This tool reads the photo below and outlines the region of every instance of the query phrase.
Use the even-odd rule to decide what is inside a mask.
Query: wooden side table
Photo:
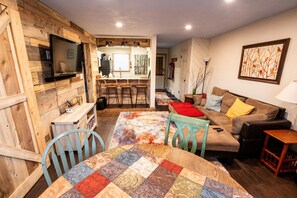
[[[184,101],[187,102],[191,103],[189,104],[194,104],[193,95],[194,94],[186,94],[184,95],[185,99]]]
[[[269,168],[274,171],[276,176],[280,173],[287,172],[296,172],[297,166],[297,156],[296,154],[288,155],[287,153],[289,144],[297,144],[297,132],[292,130],[286,129],[281,129],[279,130],[263,130],[266,134],[266,136],[263,149],[262,151],[260,160]],[[270,137],[272,137],[284,143],[284,145],[279,156],[278,152],[272,150],[274,149],[268,149],[268,144]]]

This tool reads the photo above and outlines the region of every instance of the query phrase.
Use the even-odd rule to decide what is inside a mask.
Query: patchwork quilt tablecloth
[[[167,160],[151,154],[132,145],[128,145],[114,148],[98,154],[78,164],[57,180],[40,196],[43,197],[134,197],[251,197],[249,194],[238,191],[226,185],[173,163]]]

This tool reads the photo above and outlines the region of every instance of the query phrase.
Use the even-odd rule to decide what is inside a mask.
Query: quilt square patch
[[[108,179],[101,175],[97,172],[94,172],[94,173],[90,175],[85,179],[81,182],[77,184],[77,185],[73,187],[78,190],[83,196],[88,197],[93,197],[96,195],[107,186],[110,182]]]
[[[118,176],[113,182],[116,185],[121,189],[126,192],[126,193],[130,195],[132,193],[144,182],[145,178],[133,170],[129,168],[128,169]]]
[[[185,177],[179,175],[175,181],[172,187],[170,188],[169,192],[177,197],[182,197],[193,198],[198,196],[196,195],[199,195],[202,189],[202,186],[192,181]]]
[[[211,191],[215,191],[220,193],[228,197],[232,197],[233,193],[233,189],[232,188],[217,181],[210,179],[211,178],[206,178],[205,182],[204,187],[210,189]]]
[[[73,186],[80,182],[81,181],[94,172],[94,170],[88,166],[88,165],[83,162],[80,163],[73,167],[67,172],[64,175],[64,176]]]
[[[103,153],[107,154],[110,158],[115,158],[122,154],[122,153],[126,151],[127,150],[121,147],[115,147],[117,148],[113,148],[108,150]]]
[[[129,167],[121,163],[116,161],[117,160],[113,160],[107,164],[99,169],[98,172],[102,175],[109,179],[111,181],[115,180],[114,179],[128,168]]]
[[[155,169],[155,170],[148,178],[149,181],[150,179],[150,182],[165,189],[165,190],[169,190],[173,184],[176,178],[177,178],[177,174],[161,166],[160,166]]]
[[[131,166],[129,167],[140,174],[144,177],[147,178],[158,166],[158,165],[143,157],[142,157]]]
[[[143,198],[160,197],[164,197],[166,194],[167,192],[168,191],[152,183],[147,180],[144,182],[143,182],[137,190],[132,193],[132,197],[135,198]]]
[[[83,198],[84,196],[78,191],[74,188],[71,189],[65,193],[61,196],[59,197],[62,198]]]
[[[183,176],[201,185],[202,186],[204,185],[206,178],[206,176],[202,175],[199,174],[188,169],[185,168],[181,171],[180,176]]]
[[[180,172],[181,172],[183,168],[182,167],[167,160],[163,160],[161,164],[159,165],[161,166],[176,173],[176,174],[180,174]]]
[[[130,151],[127,151],[123,153],[116,158],[114,159],[117,160],[119,162],[120,162],[128,166],[130,166],[140,158],[142,156],[137,155],[137,154]]]
[[[96,171],[97,170],[101,167],[110,162],[112,159],[108,154],[104,153],[100,153],[100,154],[95,155],[88,159],[84,161],[89,167]]]
[[[131,198],[126,192],[122,191],[119,187],[112,183],[111,183],[107,185],[106,188],[103,189],[100,193],[95,196],[95,198]]]

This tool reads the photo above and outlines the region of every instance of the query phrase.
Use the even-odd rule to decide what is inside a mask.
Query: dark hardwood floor
[[[266,167],[260,163],[258,159],[249,159],[242,161],[235,159],[231,165],[227,163],[222,162],[233,178],[241,185],[252,195],[257,198],[269,197],[270,198],[278,197],[283,198],[283,197],[290,198],[297,198],[297,189],[296,178],[295,174],[282,174],[276,177],[273,172]],[[96,130],[102,137],[106,145],[108,145],[110,141],[114,128],[116,122],[119,114],[123,111],[149,111],[152,109],[146,108],[108,108],[104,110],[97,111],[98,119],[98,126]],[[48,187],[45,181],[43,175],[39,180],[29,192],[26,196],[27,198],[37,197]],[[54,172],[53,167],[50,167],[50,172]]]

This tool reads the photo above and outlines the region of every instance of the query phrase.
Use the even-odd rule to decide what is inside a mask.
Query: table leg
[[[288,144],[284,144],[284,147],[283,147],[281,155],[279,161],[275,174],[277,176],[278,175],[282,164],[287,152],[288,148]]]
[[[266,135],[263,147],[260,159],[261,162],[264,158],[265,149],[267,148],[269,139],[270,137],[270,135],[266,134]]]

